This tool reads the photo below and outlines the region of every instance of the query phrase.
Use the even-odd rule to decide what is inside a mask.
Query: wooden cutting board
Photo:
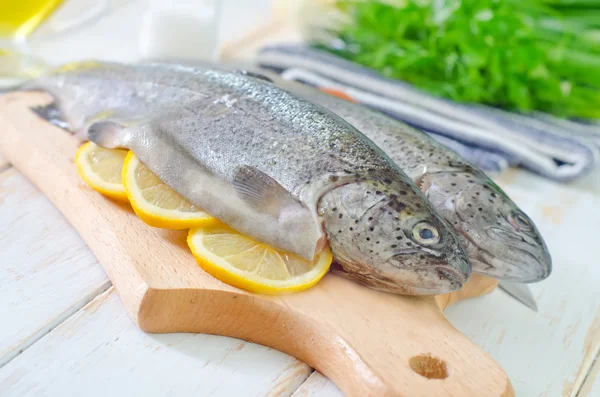
[[[502,368],[458,331],[444,318],[433,297],[403,297],[370,290],[330,273],[316,286],[305,292],[274,297],[251,294],[222,283],[202,271],[196,264],[185,243],[186,233],[152,229],[139,220],[128,206],[107,199],[88,188],[78,177],[73,163],[78,144],[70,135],[38,118],[27,108],[49,101],[48,96],[32,93],[14,93],[0,97],[0,152],[48,197],[81,235],[107,272],[133,321],[143,330],[149,332],[195,332],[225,335],[256,342],[290,354],[314,367],[332,380],[347,396],[514,396],[511,384]],[[495,282],[476,276],[460,292],[436,298],[441,308],[456,300],[488,292],[495,287]]]

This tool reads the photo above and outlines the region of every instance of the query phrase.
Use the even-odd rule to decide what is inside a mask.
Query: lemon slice
[[[325,248],[312,262],[295,255],[280,251],[240,234],[219,221],[202,227],[190,230],[188,237],[188,244],[197,262],[205,271],[221,281],[245,290],[266,294],[275,294],[302,291],[316,284],[327,272],[332,261],[332,255],[329,248]]]
[[[115,149],[106,149],[96,145],[92,142],[88,142],[80,147],[75,157],[75,161],[79,175],[90,187],[104,195],[122,201],[128,201],[122,181],[122,169],[125,158],[127,154],[127,150]]]
[[[190,203],[186,199],[160,180],[130,151],[127,155],[123,168],[123,182],[127,196],[136,214],[147,224],[154,227],[178,230],[196,227],[209,223],[216,222],[215,218]]]

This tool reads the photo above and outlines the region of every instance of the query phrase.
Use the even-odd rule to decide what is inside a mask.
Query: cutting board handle
[[[370,290],[330,273],[316,286],[301,293],[274,297],[251,294],[221,283],[204,272],[197,266],[185,244],[185,233],[169,232],[151,228],[142,223],[127,206],[117,204],[92,191],[77,176],[73,160],[77,144],[71,136],[36,117],[28,107],[48,100],[30,93],[16,93],[0,97],[0,151],[52,201],[81,235],[107,272],[132,319],[144,330],[150,332],[200,332],[231,336],[257,342],[288,353],[306,362],[331,378],[347,396],[406,396],[509,397],[514,395],[508,378],[499,365],[447,322],[433,297],[405,297]],[[438,304],[445,307],[453,297],[438,298]],[[465,296],[482,289],[480,284],[470,292],[465,289]]]
[[[294,356],[311,365],[333,381],[348,396],[478,396],[513,396],[512,387],[502,368],[450,324],[443,316],[432,297],[403,297],[370,290],[333,274],[328,274],[318,285],[305,292],[277,297],[257,296],[243,292],[198,290],[179,291],[151,289],[147,292],[138,315],[139,327],[148,332],[177,332],[186,331],[228,335],[266,345]],[[192,316],[176,316],[172,309],[175,296],[178,302],[178,312],[190,313]]]

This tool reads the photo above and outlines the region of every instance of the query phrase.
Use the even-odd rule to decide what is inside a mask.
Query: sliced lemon
[[[275,294],[302,291],[316,284],[327,272],[332,261],[332,255],[329,248],[324,249],[312,262],[295,255],[280,251],[240,234],[222,223],[216,222],[202,227],[190,230],[188,237],[188,244],[197,262],[205,271],[221,281],[245,290],[266,294]]]
[[[75,161],[79,175],[89,186],[102,194],[121,201],[127,201],[127,197],[125,191],[122,181],[122,169],[125,158],[127,154],[127,150],[115,149],[106,149],[96,145],[92,142],[88,142],[80,147],[75,157]]]
[[[130,151],[125,159],[123,170],[123,182],[127,196],[136,214],[147,224],[154,227],[178,230],[196,227],[217,221],[216,219],[189,202],[182,196],[165,184],[154,174]]]

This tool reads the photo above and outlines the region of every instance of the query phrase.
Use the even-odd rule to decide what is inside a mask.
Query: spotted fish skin
[[[301,85],[279,80],[278,84],[331,110],[362,132],[384,151],[396,164],[406,172],[425,194],[439,214],[447,220],[456,230],[467,253],[474,272],[499,279],[521,282],[533,282],[543,280],[551,274],[552,260],[546,244],[534,223],[485,173],[424,133],[381,113]]]
[[[213,68],[166,67],[152,64],[130,65],[91,63],[63,68],[27,85],[27,89],[41,89],[52,93],[60,112],[70,129],[104,147],[130,148],[142,162],[162,180],[193,203],[245,234],[281,249],[309,258],[319,252],[327,238],[337,263],[344,269],[344,275],[374,288],[390,292],[415,295],[444,293],[460,288],[470,274],[470,265],[457,237],[446,221],[435,212],[420,190],[380,149],[348,123],[320,106],[299,98],[259,78]]]

